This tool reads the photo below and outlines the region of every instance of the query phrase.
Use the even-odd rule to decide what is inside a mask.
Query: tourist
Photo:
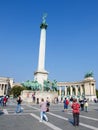
[[[48,117],[46,116],[47,106],[47,105],[43,98],[42,97],[40,104],[39,103],[40,107],[40,119],[41,117],[40,122],[42,122],[43,120],[48,121]]]
[[[79,119],[80,109],[80,105],[77,101],[77,99],[73,99],[73,102],[71,108],[72,106],[73,114],[73,125],[75,126],[79,126]]]
[[[80,102],[81,110],[82,111],[84,111],[84,103],[85,103],[83,99],[82,99],[78,102]]]
[[[63,103],[64,103],[64,111],[68,110],[69,101],[66,97]]]
[[[46,100],[47,112],[49,111],[50,103],[49,97],[48,96]]]
[[[85,112],[88,112],[88,103],[89,102],[85,101],[84,108],[85,108]]]
[[[17,102],[16,113],[22,112],[21,111],[21,104],[22,100],[20,96],[19,96],[17,100]]]
[[[70,100],[70,106],[71,106],[73,101],[73,97],[71,97]]]
[[[6,106],[7,100],[6,96],[4,96],[3,101],[3,106]]]
[[[33,102],[34,104],[36,99],[35,96],[35,91],[32,95]]]

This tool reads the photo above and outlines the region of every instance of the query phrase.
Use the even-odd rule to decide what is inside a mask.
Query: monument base
[[[42,71],[36,71],[34,74],[34,80],[37,81],[38,81],[38,83],[42,85],[42,92],[43,90],[43,84],[44,80],[47,80],[48,78],[48,72],[44,70]]]
[[[96,100],[96,96],[94,95],[86,95],[85,98],[88,99],[90,100],[88,101],[94,101],[95,98]]]
[[[46,102],[47,98],[47,96],[50,102],[54,102],[55,98],[59,97],[58,96],[58,93],[56,92],[49,92],[43,91],[39,91],[33,92],[35,91],[29,90],[23,90],[21,94],[21,96],[23,100],[23,101],[30,102],[28,103],[33,102],[33,100],[32,95],[35,93],[35,102],[36,104],[38,100],[40,102],[43,97]]]

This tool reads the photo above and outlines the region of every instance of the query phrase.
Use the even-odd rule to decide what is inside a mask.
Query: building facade
[[[13,78],[1,77],[0,78],[0,96],[9,95],[9,92],[10,90],[13,86]]]

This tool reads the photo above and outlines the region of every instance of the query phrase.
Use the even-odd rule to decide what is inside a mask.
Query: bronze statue
[[[47,13],[44,13],[42,19],[43,20],[42,23],[46,23],[46,21]]]

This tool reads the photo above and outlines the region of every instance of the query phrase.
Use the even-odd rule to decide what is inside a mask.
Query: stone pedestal
[[[36,71],[34,74],[34,80],[37,80],[39,84],[40,83],[42,86],[42,92],[43,90],[43,84],[44,80],[47,80],[48,78],[48,72],[46,71]]]
[[[46,102],[47,96],[50,102],[54,102],[55,98],[59,96],[58,95],[57,92],[48,92],[42,91],[44,92],[40,91],[36,91],[38,92],[35,92],[35,103],[37,103],[37,98],[39,101],[40,102],[43,97]],[[23,100],[23,101],[30,102],[28,103],[33,102],[32,98],[32,94],[34,94],[34,91],[28,90],[23,90],[21,94],[21,96]]]

